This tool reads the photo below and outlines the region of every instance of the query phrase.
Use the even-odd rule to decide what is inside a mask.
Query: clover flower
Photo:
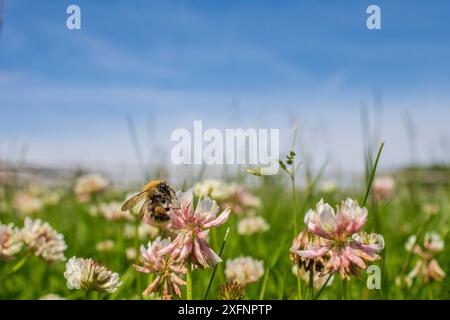
[[[219,294],[218,296],[219,300],[232,300],[236,301],[240,300],[244,300],[246,296],[246,290],[245,286],[238,282],[234,281],[221,286],[219,290]]]
[[[194,192],[195,196],[200,197],[209,197],[215,200],[222,200],[229,196],[228,187],[227,189],[227,184],[218,180],[206,180],[195,184],[193,193]]]
[[[55,205],[59,203],[62,197],[60,193],[56,191],[52,191],[44,195],[43,199],[43,203],[46,205]]]
[[[130,247],[126,249],[125,254],[127,259],[131,261],[135,260],[137,257],[137,251],[134,247]]]
[[[145,224],[139,224],[138,229],[138,236],[140,240],[144,240],[153,239],[157,237],[159,233],[159,228],[152,225],[147,224],[143,223]],[[124,230],[124,236],[128,239],[134,239],[136,230],[134,225],[132,224],[126,224]]]
[[[386,176],[385,177],[381,177],[375,178],[372,188],[372,194],[375,200],[378,201],[382,201],[390,198],[393,194],[394,193],[396,184],[394,179],[392,177]]]
[[[15,194],[13,201],[13,207],[22,215],[26,215],[34,213],[38,211],[43,210],[42,209],[44,205],[43,201],[34,195],[28,192],[19,192]]]
[[[111,221],[121,221],[119,220],[133,221],[134,219],[133,215],[128,211],[121,211],[122,205],[120,202],[109,202],[111,203],[106,203],[100,204],[99,208],[98,206],[98,211],[106,220]]]
[[[71,290],[75,289],[80,290],[114,293],[121,285],[118,273],[114,273],[108,269],[106,267],[91,259],[86,259],[73,257],[67,262],[64,276],[67,281],[67,287]]]
[[[305,230],[305,231],[300,232],[298,236],[294,239],[290,251],[290,259],[294,266],[298,266],[302,272],[308,272],[311,270],[315,273],[321,273],[324,269],[324,267],[328,260],[329,260],[330,254],[325,254],[322,256],[317,257],[313,259],[306,257],[300,255],[299,252],[311,248],[315,248],[327,245],[326,244],[326,240],[323,239]]]
[[[22,245],[18,229],[14,227],[15,226],[11,224],[5,225],[0,223],[0,259],[7,260],[12,259],[14,255],[21,251]]]
[[[115,242],[112,240],[105,240],[97,243],[95,247],[97,252],[109,252],[113,250],[115,245]]]
[[[103,192],[107,187],[109,183],[105,178],[100,175],[96,174],[89,174],[78,178],[75,184],[74,191],[78,198],[81,202],[85,202],[90,201],[91,195]]]
[[[172,243],[163,249],[160,253],[164,255],[170,253],[171,258],[179,263],[184,262],[190,262],[193,267],[207,268],[222,262],[221,258],[209,247],[207,240],[209,229],[220,226],[226,222],[229,216],[229,209],[225,210],[218,217],[219,208],[216,202],[207,197],[199,200],[197,207],[194,210],[193,203],[193,194],[191,190],[185,193],[179,192],[170,213],[172,227],[178,234]]]
[[[435,232],[429,232],[425,234],[423,245],[417,244],[417,237],[414,235],[408,238],[408,240],[405,245],[406,250],[415,254],[418,258],[414,267],[404,278],[404,281],[407,286],[411,286],[413,281],[417,276],[421,275],[425,284],[434,281],[441,281],[445,278],[446,274],[435,258],[435,255],[444,250],[445,244],[440,235]]]
[[[327,257],[328,261],[325,263],[323,274],[339,272],[342,278],[349,279],[351,275],[358,275],[360,269],[365,270],[367,267],[366,262],[372,262],[382,258],[377,254],[384,249],[384,240],[382,236],[378,234],[366,234],[361,231],[367,219],[367,209],[359,207],[356,201],[347,198],[338,208],[336,214],[333,208],[321,200],[317,205],[315,210],[309,210],[305,217],[305,223],[308,227],[308,231],[313,234],[322,238],[320,242],[309,245],[304,249],[297,252],[298,255],[304,258],[315,259]]]
[[[230,184],[227,191],[228,195],[221,203],[222,207],[226,208],[230,208],[231,212],[238,214],[244,214],[247,210],[252,209],[259,208],[261,205],[261,199],[253,195],[249,192],[243,186],[236,184]]]
[[[255,283],[259,281],[264,274],[264,268],[263,261],[259,261],[254,259],[250,257],[240,257],[235,259],[226,261],[226,265],[225,274],[228,281],[231,282],[235,281],[245,286],[249,284]]]
[[[224,182],[216,180],[205,180],[204,182],[198,183],[194,186],[194,194],[199,197],[209,197],[219,203],[222,208],[230,208],[230,211],[236,214],[244,214],[247,210],[257,208],[261,206],[261,200],[257,197],[254,196],[241,185],[234,183],[228,184]]]
[[[262,233],[270,229],[270,227],[266,221],[261,217],[248,217],[241,219],[238,223],[238,233],[241,235],[252,235],[258,233]]]
[[[186,269],[180,264],[174,263],[167,254],[165,255],[160,254],[161,251],[169,246],[170,240],[165,239],[163,240],[159,237],[148,244],[148,249],[141,245],[141,258],[142,266],[135,265],[134,268],[138,271],[144,273],[155,273],[155,278],[154,279],[143,293],[144,296],[149,296],[154,293],[159,293],[161,298],[165,300],[171,300],[174,295],[180,297],[182,293],[180,287],[186,285],[186,282],[182,279],[182,275],[186,273]]]
[[[20,230],[20,238],[24,245],[29,249],[31,253],[47,262],[64,261],[65,259],[64,252],[67,248],[64,238],[64,235],[57,233],[47,222],[43,222],[39,219],[33,220],[26,218],[24,223],[24,227]]]

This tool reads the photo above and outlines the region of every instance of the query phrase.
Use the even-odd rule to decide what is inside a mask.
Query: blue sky
[[[332,154],[335,167],[352,169],[361,166],[361,126],[359,110],[361,104],[373,105],[374,95],[381,94],[382,110],[373,115],[381,139],[386,139],[387,146],[384,165],[388,167],[404,164],[409,158],[403,119],[406,112],[411,115],[416,126],[420,161],[434,161],[448,157],[442,149],[448,134],[450,71],[450,24],[447,20],[450,7],[449,1],[327,1],[100,1],[4,0],[4,23],[0,38],[0,157],[13,159],[22,145],[28,146],[29,161],[72,165],[95,162],[135,163],[124,118],[128,113],[135,117],[143,148],[149,153],[170,148],[170,132],[177,127],[191,127],[194,119],[203,120],[207,127],[250,127],[281,128],[285,146],[293,122],[300,122],[303,148],[313,155],[318,165],[327,155]],[[82,30],[70,31],[65,28],[66,6],[78,3],[82,13]],[[369,4],[378,4],[382,11],[382,30],[370,31],[366,28],[366,9]]]

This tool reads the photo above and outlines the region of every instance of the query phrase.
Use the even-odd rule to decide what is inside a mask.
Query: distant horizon
[[[361,106],[365,105],[369,111],[374,145],[384,140],[386,145],[381,164],[381,170],[407,165],[413,160],[419,163],[450,162],[450,132],[447,121],[450,116],[450,59],[450,32],[444,16],[450,9],[450,3],[442,1],[431,5],[418,1],[376,1],[382,11],[382,30],[370,31],[365,24],[367,3],[356,1],[320,5],[312,1],[287,1],[281,6],[274,1],[213,3],[197,1],[167,3],[163,1],[115,1],[107,5],[84,0],[76,1],[82,11],[82,30],[67,30],[65,23],[67,2],[17,0],[4,2],[4,22],[0,37],[0,158],[15,162],[26,145],[28,161],[45,165],[92,166],[103,164],[139,166],[127,124],[127,117],[133,117],[144,160],[165,163],[171,147],[170,133],[177,128],[190,128],[194,120],[202,120],[210,128],[280,128],[282,154],[288,150],[294,122],[300,125],[298,147],[300,156],[317,168],[331,156],[330,170],[350,170],[362,173],[364,137],[361,119]],[[406,128],[409,117],[414,128],[412,137]]]

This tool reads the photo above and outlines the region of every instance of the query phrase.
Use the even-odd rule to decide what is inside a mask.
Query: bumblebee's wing
[[[148,192],[149,191],[146,191],[139,193],[131,198],[125,202],[121,209],[123,211],[127,211],[131,209],[137,205],[140,202],[146,198],[147,198]]]
[[[149,211],[150,211],[149,208],[152,203],[152,200],[148,198],[142,206],[139,212],[138,219],[138,220],[142,220],[145,214]]]

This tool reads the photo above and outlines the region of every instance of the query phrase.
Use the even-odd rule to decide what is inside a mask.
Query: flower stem
[[[326,281],[319,291],[317,295],[314,298],[314,300],[318,300],[321,295],[327,286],[329,282],[333,276],[332,272],[328,277]]]
[[[140,223],[138,219],[136,219],[134,229],[134,248],[136,251],[136,259],[138,259],[140,250],[139,245],[139,239],[140,241],[139,234],[139,223]],[[142,292],[142,280],[140,276],[138,275],[136,275],[136,280],[139,293],[140,292]],[[142,296],[140,294],[139,299],[142,300]]]
[[[215,265],[205,294],[204,299],[205,300],[207,300],[208,296],[210,290],[214,279],[217,271],[218,265]],[[228,228],[224,237],[219,254],[219,257],[222,258],[222,257],[227,240],[229,235],[230,229],[231,228]]]
[[[348,280],[344,279],[342,281],[342,300],[348,300]]]
[[[30,253],[27,253],[18,263],[14,265],[10,274],[8,275],[11,275],[17,272],[25,265],[29,258],[30,257]]]
[[[314,272],[312,269],[309,274],[309,285],[310,295],[311,301],[314,297]]]
[[[372,185],[378,165],[379,160],[385,144],[386,143],[382,142],[379,148],[377,156],[374,164],[372,168],[365,196],[362,206],[363,207],[366,205],[368,198],[369,197]]]
[[[186,300],[192,300],[192,265],[190,260],[187,261],[186,269],[187,273],[186,274],[186,280],[187,284],[186,289]]]
[[[297,284],[298,296],[298,300],[301,300],[302,298],[302,285],[300,269],[299,263],[297,266]]]

